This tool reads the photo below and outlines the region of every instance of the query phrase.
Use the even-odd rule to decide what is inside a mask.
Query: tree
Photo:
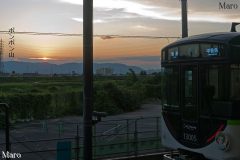
[[[131,82],[129,83],[134,83],[138,80],[136,75],[133,69],[130,68],[129,71],[131,71],[127,73],[129,81]]]
[[[140,73],[140,75],[147,75],[146,71],[144,70],[143,69]]]

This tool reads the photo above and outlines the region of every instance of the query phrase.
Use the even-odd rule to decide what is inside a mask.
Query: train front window
[[[170,48],[168,51],[168,60],[170,60],[174,59],[178,57],[178,47],[173,47],[175,48]]]
[[[211,98],[216,99],[218,99],[218,93],[219,83],[218,85],[219,81],[219,74],[218,76],[219,72],[218,74],[219,69],[217,67],[213,67],[209,69],[209,86],[213,87],[213,92],[212,90],[213,94],[213,97]]]
[[[184,45],[179,47],[180,53],[181,58],[188,57],[199,57],[199,44],[191,44],[187,45]]]
[[[240,66],[239,64],[237,65],[231,65],[231,99],[236,100],[240,100]]]
[[[185,97],[190,98],[192,97],[192,88],[193,84],[192,79],[192,70],[189,70],[185,72]]]
[[[178,108],[179,106],[179,72],[178,67],[173,67],[169,68],[166,68],[165,71],[166,78],[165,85],[165,92],[166,96],[165,97],[167,104],[169,107]]]

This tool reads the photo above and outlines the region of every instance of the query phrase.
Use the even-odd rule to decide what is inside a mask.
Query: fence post
[[[6,112],[5,111],[6,116],[5,114],[5,119],[6,127],[5,125],[6,129],[6,134],[5,132],[6,136],[6,151],[7,151],[11,152],[10,145],[10,136],[9,138],[10,132],[9,134],[10,130],[10,128],[9,124],[10,126],[9,121],[9,110],[8,106],[5,106]]]
[[[75,160],[79,160],[80,156],[79,155],[80,150],[79,141],[79,126],[77,123],[77,134],[75,138]]]
[[[61,137],[61,133],[63,133],[63,122],[59,122],[61,123],[58,123],[58,131],[59,137]]]
[[[135,157],[139,156],[138,155],[138,132],[137,123],[138,119],[136,119],[135,122],[135,128],[134,137],[135,147],[135,151],[134,154],[135,152]]]
[[[126,125],[127,139],[127,154],[129,157],[129,119],[127,119],[126,121]]]
[[[48,133],[48,125],[46,120],[45,119],[42,123],[43,131],[46,131],[44,132]]]
[[[93,149],[94,153],[93,157],[96,158],[97,142],[96,137],[96,126],[98,124],[96,124],[94,125],[93,126],[93,138],[94,138],[93,142],[93,146],[94,148]]]
[[[5,110],[5,139],[6,143],[5,141],[6,145],[5,143],[6,147],[6,152],[9,151],[7,152],[11,152],[10,136],[10,127],[9,116],[10,118],[9,113],[9,105],[6,103],[0,103],[0,106],[3,106]],[[10,158],[7,158],[7,160],[10,160]]]
[[[159,136],[159,117],[156,117],[156,136],[157,138],[156,149],[159,149],[159,139],[160,141]]]

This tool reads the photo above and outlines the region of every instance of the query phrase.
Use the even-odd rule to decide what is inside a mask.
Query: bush
[[[26,94],[20,94],[16,93],[18,94],[14,94],[2,97],[1,98],[3,102],[7,102],[9,104],[10,108],[10,113],[11,117],[13,120],[18,119],[25,119],[27,118],[32,119],[30,118],[41,119],[45,118],[48,116],[49,104],[51,100],[51,96],[47,94],[30,94],[32,93]]]
[[[148,84],[146,85],[145,86],[145,94],[146,98],[150,98],[159,99],[161,98],[161,85],[155,84]]]
[[[39,83],[32,85],[31,79],[25,80],[20,79],[15,83],[6,83],[1,85],[0,101],[7,103],[11,106],[11,117],[13,120],[31,118],[38,119],[43,119],[51,117],[57,117],[69,115],[81,115],[83,107],[83,97],[82,86],[78,79],[73,79],[63,78],[59,79],[43,79],[44,81],[48,80],[48,82],[43,83]],[[144,100],[154,98],[161,98],[161,82],[162,78],[161,74],[157,74],[150,76],[143,76],[137,77],[135,73],[131,70],[126,77],[101,78],[100,80],[95,80],[94,85],[94,95],[93,104],[94,110],[107,112],[110,114],[115,114],[132,111],[138,109]],[[34,78],[34,82],[40,80]]]
[[[82,92],[69,92],[65,93],[52,94],[48,93],[39,93],[17,94],[13,94],[5,96],[0,97],[0,98],[2,102],[6,102],[10,105],[10,109],[11,119],[15,120],[18,119],[45,119],[51,117],[57,117],[67,115],[73,115],[71,114],[77,115],[75,114],[80,115],[82,112]]]
[[[98,111],[102,111],[107,112],[110,114],[114,114],[131,111],[137,108],[139,105],[140,104],[137,97],[137,93],[132,90],[130,90],[126,88],[121,88],[117,86],[114,82],[104,82],[101,84],[99,84],[95,86],[94,100],[94,109]]]
[[[53,117],[57,117],[67,115],[78,115],[82,114],[82,103],[83,101],[82,96],[82,91],[76,92],[77,91],[73,92],[74,91],[70,92],[63,92],[51,94],[52,99],[51,104],[51,114]]]

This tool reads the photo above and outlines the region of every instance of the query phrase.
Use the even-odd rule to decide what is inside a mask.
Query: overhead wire
[[[106,39],[121,38],[135,38],[152,39],[178,39],[181,37],[175,36],[153,36],[137,35],[116,35],[118,34],[114,35],[115,34],[111,35],[112,34],[108,35],[105,35],[97,34],[92,36],[97,37],[98,37],[102,39]],[[43,35],[54,36],[83,36],[83,34],[77,33],[68,33],[52,32],[14,32],[14,34],[32,35],[41,35],[45,36]],[[7,31],[0,31],[1,34],[9,34],[9,32]]]
[[[104,40],[118,38],[134,38],[151,39],[164,39],[168,41],[169,43],[169,39],[178,39],[181,37],[173,36],[149,36],[133,35],[94,35],[94,37],[98,37]],[[52,32],[14,32],[14,34],[32,35],[41,35],[45,36],[43,35],[54,36],[83,36],[83,34],[73,33],[68,33]],[[0,35],[1,33],[4,34],[9,34],[9,32],[7,31],[0,31]],[[116,47],[117,48],[120,46]],[[121,46],[120,48],[122,48]],[[147,46],[146,48],[148,48]]]
[[[123,38],[128,39],[126,38],[144,39],[164,39],[168,41],[168,43],[170,39],[178,39],[181,37],[173,36],[152,36],[134,35],[116,35],[112,34],[108,35],[100,35],[96,34],[98,35],[94,35],[94,37],[100,38],[103,40],[113,39],[118,38]],[[77,33],[70,33],[52,32],[14,32],[14,34],[26,35],[37,36],[56,36],[75,37],[79,37],[83,36],[83,34]],[[137,48],[128,49],[128,52],[133,52],[133,51],[137,52],[143,50],[152,48],[152,46],[147,45],[142,46],[142,45]],[[120,50],[121,50],[124,52],[126,48],[131,48],[132,45],[126,45],[125,43],[125,46],[116,46],[113,48]],[[62,49],[60,49],[58,50],[53,47],[47,46],[49,47],[45,47],[50,51],[51,49],[51,52],[62,51]],[[25,47],[21,46],[23,47],[21,47],[23,51],[31,51],[32,49]],[[109,52],[115,49],[111,48],[107,48],[109,47],[105,48],[106,52]],[[9,34],[9,32],[7,31],[0,31],[0,34]],[[38,52],[39,50],[34,49],[34,51],[36,51]],[[65,49],[65,51],[68,51],[68,49]]]

